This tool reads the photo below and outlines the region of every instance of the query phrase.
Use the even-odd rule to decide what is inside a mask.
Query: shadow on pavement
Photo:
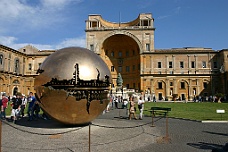
[[[228,134],[220,133],[207,131],[203,131],[203,132],[211,134],[224,136],[228,136]]]
[[[197,143],[187,143],[187,145],[188,145],[195,148],[199,149],[210,150],[216,149],[220,149],[224,146],[223,145],[215,144],[211,143],[199,142]]]
[[[26,127],[37,128],[53,128],[57,129],[70,128],[83,127],[89,125],[89,123],[82,125],[72,125],[64,124],[52,119],[47,119],[47,120],[40,118],[36,120],[28,121],[28,117],[22,117],[24,118],[20,118],[15,124],[12,120],[8,119],[1,121],[4,123],[10,125],[15,125],[15,126],[17,125]]]

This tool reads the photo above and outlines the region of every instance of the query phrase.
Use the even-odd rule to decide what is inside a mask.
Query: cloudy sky
[[[156,29],[155,32],[155,48],[158,49],[190,47],[201,47],[210,48],[217,50],[228,48],[228,0],[0,0],[0,44],[5,45],[14,49],[18,49],[29,44],[34,46],[41,50],[48,49],[60,49],[64,47],[75,46],[85,47],[85,20],[87,20],[89,14],[99,14],[106,20],[113,22],[126,22],[134,20],[141,13],[152,13],[153,17],[155,21],[154,25]]]

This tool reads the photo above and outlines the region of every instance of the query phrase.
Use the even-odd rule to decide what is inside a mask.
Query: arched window
[[[3,65],[3,56],[4,55],[0,54],[0,65]]]
[[[19,73],[19,59],[16,59],[15,62],[15,71],[13,72]]]

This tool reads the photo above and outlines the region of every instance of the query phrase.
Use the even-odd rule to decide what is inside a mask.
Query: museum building
[[[197,96],[208,97],[220,93],[226,94],[228,83],[228,49],[218,50],[213,50],[210,48],[202,48],[192,47],[165,49],[154,49],[154,35],[155,33],[154,20],[151,13],[141,13],[135,20],[124,23],[117,23],[106,21],[99,15],[89,15],[86,21],[86,47],[100,56],[110,69],[112,76],[112,87],[116,86],[117,75],[120,73],[123,80],[123,86],[128,89],[133,89],[147,93],[149,92],[159,100],[173,100],[173,96],[176,95],[182,100],[192,100]],[[29,45],[17,50],[15,50],[6,46],[0,45],[0,92],[5,92],[12,97],[18,90],[26,95],[30,91],[34,91],[34,81],[39,65],[52,53],[56,50],[41,50]]]

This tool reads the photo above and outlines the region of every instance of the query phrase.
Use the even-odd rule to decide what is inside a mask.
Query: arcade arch
[[[128,88],[139,89],[140,87],[140,48],[137,42],[131,37],[127,35],[121,34],[116,34],[109,37],[103,41],[102,48],[100,54],[100,56],[104,58],[104,60],[110,69],[112,75],[113,81],[113,86],[115,86],[118,73],[120,73],[122,77],[123,81],[123,85]]]

